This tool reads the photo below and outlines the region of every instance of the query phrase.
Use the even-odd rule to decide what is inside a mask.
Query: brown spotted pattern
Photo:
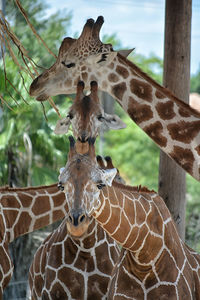
[[[179,121],[181,122],[169,124],[167,127],[170,135],[172,138],[174,140],[186,143],[187,144],[191,143],[193,139],[197,136],[200,131],[200,119],[199,121],[191,122]]]
[[[168,101],[164,103],[160,102],[158,102],[156,106],[156,109],[161,119],[165,120],[169,120],[174,118],[175,116],[174,107],[174,103],[170,101]]]
[[[195,149],[199,156],[200,156],[200,143]]]
[[[128,78],[129,74],[128,70],[124,67],[122,66],[117,66],[116,68],[116,72],[120,75],[125,79]]]
[[[60,47],[59,54],[55,64],[34,80],[30,87],[30,94],[39,100],[44,101],[50,96],[61,94],[71,94],[76,92],[76,88],[78,80],[84,80],[86,88],[89,88],[90,82],[94,80],[98,82],[99,89],[107,92],[117,100],[123,108],[130,116],[158,145],[165,153],[173,159],[172,153],[171,149],[179,144],[180,136],[169,135],[175,129],[168,129],[168,124],[182,124],[179,128],[181,132],[182,148],[185,149],[184,144],[188,144],[187,140],[191,140],[189,147],[194,156],[193,165],[188,170],[180,159],[177,163],[195,178],[200,181],[199,162],[200,158],[195,149],[194,145],[199,145],[200,135],[200,128],[197,128],[195,135],[193,129],[185,131],[184,122],[193,127],[194,124],[199,124],[200,117],[200,113],[196,112],[188,105],[177,98],[166,88],[161,86],[157,83],[134,64],[118,53],[117,56],[110,44],[104,44],[100,41],[99,34],[104,19],[100,17],[95,21],[91,19],[87,21],[80,36],[77,40],[69,38],[64,39]],[[150,121],[152,126],[157,123],[161,124],[162,130],[158,130],[159,136],[156,140],[149,129]],[[135,111],[137,105],[132,105],[131,99],[135,99],[141,107],[138,116]],[[159,138],[164,135],[167,140],[167,144],[162,138]],[[149,105],[150,111],[145,105]],[[189,132],[192,131],[192,138]],[[73,63],[73,67],[68,66]]]
[[[129,101],[128,109],[127,111],[130,116],[135,122],[135,123],[139,124],[142,122],[148,121],[148,120],[152,119],[153,115],[153,113],[150,106],[146,104],[141,104],[139,103],[131,97],[130,96]]]
[[[60,295],[55,299],[107,299],[108,290],[108,286],[113,268],[119,257],[119,247],[99,225],[93,218],[89,218],[89,224],[83,235],[74,237],[69,229],[69,220],[68,214],[58,229],[49,235],[36,252],[32,265],[30,269],[29,280],[31,289],[32,299],[54,299],[54,295]],[[98,155],[97,162],[101,169],[113,168],[112,159],[106,156],[105,161]],[[82,169],[81,159],[79,166],[77,176],[72,176],[79,184],[75,187],[81,190],[84,184],[80,184],[80,173]],[[87,151],[81,151],[81,157],[87,156],[89,149],[89,144],[85,142]],[[70,152],[68,156],[68,160],[73,159],[75,152],[70,147]],[[115,182],[122,182],[122,179],[118,171],[115,177]],[[81,143],[76,141],[76,152]],[[83,176],[87,178],[87,171]],[[80,151],[75,154],[80,155]],[[74,166],[72,162],[71,167]],[[94,156],[95,162],[96,157]]]
[[[119,249],[117,245],[97,223],[94,219],[91,219],[87,232],[82,238],[76,239],[71,236],[68,232],[65,220],[41,245],[37,251],[30,269],[29,278],[30,287],[33,300],[46,299],[66,299],[86,299],[107,299],[108,285],[113,268],[119,256]]]
[[[194,156],[191,150],[189,149],[185,149],[179,146],[174,146],[173,150],[171,154],[171,156],[178,164],[182,163],[180,164],[184,165],[184,169],[186,169],[189,173],[191,172],[194,161]]]
[[[72,173],[74,169],[73,161],[79,157],[81,166],[76,175],[76,179],[70,178],[70,183],[74,189],[74,193],[69,196],[69,187],[68,182],[61,177],[64,189],[68,200],[74,202],[77,186],[79,186],[83,192],[89,181],[94,199],[98,193],[99,204],[97,207],[92,198],[82,192],[82,201],[89,211],[93,211],[92,215],[104,230],[118,243],[122,246],[122,252],[113,270],[111,280],[108,287],[108,300],[119,299],[144,299],[148,300],[161,299],[172,299],[176,300],[185,299],[189,300],[200,299],[200,255],[188,247],[181,239],[178,234],[175,224],[165,203],[161,197],[154,191],[150,191],[146,188],[136,187],[130,187],[114,181],[107,183],[106,179],[108,175],[105,170],[102,176],[102,169],[97,164],[94,146],[90,144],[88,153],[83,156],[75,152],[73,147],[70,148],[70,153],[65,171]],[[85,183],[81,186],[81,177],[83,173],[85,177]],[[99,190],[97,184],[101,181],[105,186]],[[111,174],[112,170],[108,172]]]
[[[116,84],[112,86],[112,92],[116,98],[120,100],[121,101],[122,101],[124,93],[125,93],[126,89],[126,83],[124,82],[122,83]]]
[[[160,148],[169,156],[173,159],[188,173],[198,180],[200,180],[200,154],[196,149],[200,144],[200,114],[191,109],[190,106],[175,97],[169,90],[162,87],[157,84],[137,67],[129,61],[119,55],[114,61],[115,63],[112,70],[108,73],[107,79],[110,83],[105,91],[111,92],[112,96],[115,97],[134,122],[139,125]],[[180,141],[182,144],[182,151],[189,151],[193,155],[187,155],[183,154],[184,159],[177,159],[172,150],[175,147],[180,147]],[[109,74],[114,72],[120,77],[118,82],[115,84],[109,80]],[[120,88],[123,84],[124,82],[126,86],[125,90]],[[98,86],[101,90],[101,85]],[[124,71],[125,68],[127,72]],[[118,90],[123,92],[118,92]]]
[[[155,96],[159,99],[164,99],[166,96],[158,90],[155,91]]]
[[[60,192],[57,187],[57,184],[47,186],[16,189],[6,187],[0,189],[0,299],[2,299],[3,291],[11,279],[13,271],[13,264],[9,254],[8,247],[9,243],[19,236],[33,231],[48,225],[64,217],[68,208],[65,200],[64,193]]]
[[[162,147],[166,147],[167,143],[167,139],[163,134],[163,127],[161,122],[158,121],[148,126],[144,127],[145,132],[160,146]]]
[[[129,187],[113,183],[113,187],[104,188],[100,196],[101,205],[94,214],[95,218],[110,236],[123,247],[118,262],[113,270],[112,278],[109,284],[109,289],[108,300],[129,299],[144,299],[149,300],[160,299],[189,300],[200,299],[200,255],[195,252],[182,242],[178,234],[173,220],[162,198],[154,192],[137,192]],[[108,210],[113,217],[105,221]]]
[[[108,76],[108,78],[109,82],[114,83],[118,81],[119,81],[119,76],[118,76],[114,73],[110,73]]]
[[[137,79],[131,79],[130,82],[130,88],[131,92],[139,98],[148,102],[152,102],[152,87],[148,84],[144,82]]]

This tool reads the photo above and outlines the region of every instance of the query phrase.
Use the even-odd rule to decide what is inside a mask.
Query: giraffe
[[[65,198],[64,193],[58,190],[57,183],[53,185],[36,187],[20,188],[1,187],[0,190],[0,299],[2,299],[3,291],[8,284],[12,276],[13,270],[13,264],[9,254],[8,247],[9,243],[19,236],[41,228],[63,218],[68,210],[68,207]]]
[[[118,116],[114,114],[108,114],[104,112],[101,106],[98,96],[98,85],[96,81],[90,81],[90,88],[91,92],[90,95],[86,96],[83,94],[84,86],[84,81],[79,81],[77,85],[76,96],[73,105],[69,109],[69,111],[66,117],[58,121],[56,127],[54,131],[57,134],[62,134],[67,133],[71,123],[74,137],[84,143],[89,137],[97,137],[100,129],[122,129],[126,127],[126,124],[120,120]]]
[[[102,25],[104,21],[103,17],[99,16],[95,23],[93,19],[88,19],[79,38],[75,39],[68,37],[63,40],[59,50],[58,56],[54,64],[40,75],[34,79],[30,87],[30,95],[35,97],[39,101],[45,101],[49,96],[74,93],[78,80],[83,80],[87,89],[89,87],[89,83],[94,80],[98,82],[99,89],[107,92],[114,97],[131,118],[161,149],[187,172],[199,181],[200,179],[200,113],[176,97],[166,88],[161,86],[125,57],[131,52],[129,50],[116,52],[113,49],[111,44],[104,44],[100,41],[99,34]]]
[[[108,284],[111,278],[111,274],[116,262],[118,261],[120,250],[118,246],[114,241],[98,224],[91,216],[84,224],[84,214],[77,218],[72,225],[67,216],[59,227],[46,238],[35,254],[29,273],[29,282],[31,294],[33,300],[46,299],[75,299],[79,300],[84,299],[107,299],[108,293]],[[102,158],[97,156],[98,163],[102,168],[106,169],[113,165],[110,157],[106,157],[107,167]],[[114,180],[117,182],[124,182],[118,171]],[[87,232],[82,236],[82,230]],[[83,218],[82,223],[80,218]]]
[[[174,222],[163,200],[156,192],[140,187],[133,187],[117,183],[112,180],[116,174],[116,168],[105,170],[99,167],[95,158],[94,140],[88,140],[89,148],[87,155],[82,155],[77,153],[73,142],[70,140],[70,150],[67,163],[59,176],[59,186],[63,187],[66,199],[69,206],[69,216],[75,216],[78,212],[87,216],[93,216],[105,231],[118,243],[122,246],[122,249],[120,257],[112,272],[112,278],[109,284],[108,291],[109,289],[108,299],[135,299],[139,300],[170,299],[192,300],[196,299],[200,299],[200,255],[186,245],[179,236]]]
[[[17,237],[43,227],[63,218],[67,209],[67,205],[64,201],[64,194],[58,191],[56,184],[51,186],[46,186],[16,189],[8,188],[0,188],[0,197],[2,209],[0,209],[1,215],[0,223],[2,228],[2,241],[0,245],[0,251],[2,251],[2,258],[5,257],[8,262],[5,266],[3,260],[1,260],[2,267],[0,280],[1,296],[12,275],[13,269],[13,265],[8,252],[8,244]],[[78,152],[84,154],[87,150],[87,145],[85,141],[88,137],[97,136],[100,125],[110,129],[117,129],[124,128],[126,125],[122,122],[118,116],[105,114],[101,108],[97,94],[98,90],[97,82],[91,82],[91,94],[88,96],[84,96],[83,92],[84,86],[84,82],[80,81],[77,85],[77,93],[75,102],[70,109],[69,113],[71,122],[73,131],[75,135],[79,140],[76,144],[76,148]],[[57,124],[56,130],[66,132],[66,120]],[[4,224],[8,218],[8,223]]]

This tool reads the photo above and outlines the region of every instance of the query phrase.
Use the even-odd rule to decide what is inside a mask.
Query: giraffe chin
[[[79,238],[81,237],[87,232],[89,224],[89,220],[87,221],[85,221],[84,224],[78,225],[80,226],[75,226],[71,224],[68,222],[66,222],[67,229],[70,235],[75,238]]]
[[[49,97],[49,96],[45,94],[41,94],[40,96],[36,97],[36,100],[41,102],[46,101]]]

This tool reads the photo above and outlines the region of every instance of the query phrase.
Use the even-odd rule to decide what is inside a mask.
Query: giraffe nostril
[[[81,142],[85,143],[84,142],[86,141],[86,134],[84,132],[81,136]]]
[[[78,226],[79,224],[79,213],[74,213],[72,216],[73,224],[74,226]]]
[[[85,215],[82,215],[79,220],[81,224],[85,219]]]
[[[86,134],[84,133],[85,134],[81,134],[80,138],[79,136],[78,139],[81,143],[83,143],[87,142],[88,138]]]

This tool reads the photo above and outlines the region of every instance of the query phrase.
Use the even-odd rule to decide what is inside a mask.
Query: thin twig
[[[24,78],[21,72],[19,71],[23,84],[24,87],[27,93],[29,94],[29,92],[26,87]],[[26,101],[26,102],[28,105],[30,104]]]
[[[39,73],[35,67],[41,68],[43,68],[39,66],[29,57],[28,52],[24,47],[20,41],[11,29],[9,24],[5,18],[4,17],[1,11],[0,12],[1,17],[0,20],[0,27],[2,34],[0,35],[1,39],[2,40],[7,42],[6,45],[12,58],[14,62],[19,68],[21,70],[25,71],[33,80],[35,77],[30,68],[28,64],[30,63],[30,64],[33,69],[33,70],[38,77]],[[15,0],[17,5],[25,19],[26,19],[27,23],[36,37],[41,41],[50,54],[57,58],[57,56],[50,50],[46,44],[42,39],[37,33],[32,24],[31,24],[25,11],[21,5],[19,0]],[[7,91],[10,96],[15,102],[17,104],[18,104],[11,94],[10,93],[7,88],[7,80],[10,84],[14,89],[22,98],[24,102],[28,104],[26,100],[24,99],[11,82],[7,77],[6,69],[3,50],[2,49],[3,57],[4,72],[5,80],[5,86]],[[13,40],[12,41],[18,49],[22,59],[26,67],[25,69],[19,62],[12,49],[9,39]],[[58,109],[52,99],[53,98],[49,98],[48,100],[50,104],[54,109],[58,115],[60,117],[61,117]],[[21,77],[23,81],[23,85],[25,88],[28,93],[24,83],[24,79],[21,73],[22,72],[19,72]],[[46,115],[44,109],[45,118],[47,119]],[[7,35],[9,37],[6,37],[6,33]]]
[[[0,94],[0,98],[2,102],[3,103],[11,110],[13,111],[13,109],[8,105],[7,100],[6,102]]]
[[[16,3],[21,12],[25,19],[26,19],[27,23],[34,34],[37,38],[37,39],[41,41],[45,47],[52,56],[54,56],[54,58],[58,58],[57,57],[48,47],[44,41],[37,33],[35,29],[32,24],[31,24],[27,15],[25,11],[21,5],[19,0],[16,0]]]
[[[48,122],[48,119],[46,115],[45,108],[43,102],[41,102],[42,107],[44,116],[47,122]]]
[[[54,109],[58,115],[60,118],[61,116],[58,109],[55,104],[52,98],[50,97],[47,99],[50,104]]]

